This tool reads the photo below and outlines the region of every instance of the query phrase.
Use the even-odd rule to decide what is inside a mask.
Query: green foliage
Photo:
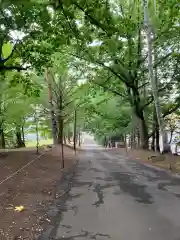
[[[39,117],[41,131],[43,135],[51,135],[50,110],[48,99],[48,84],[44,80],[44,69],[51,69],[51,81],[53,89],[53,106],[56,114],[63,117],[66,134],[72,130],[74,109],[77,109],[78,127],[87,129],[94,133],[98,139],[103,139],[114,135],[131,134],[133,124],[132,119],[134,114],[144,131],[144,137],[148,138],[148,131],[153,130],[153,111],[154,103],[152,95],[152,89],[149,81],[147,61],[147,45],[144,40],[143,17],[143,12],[141,1],[129,1],[91,0],[87,1],[81,0],[75,1],[69,0],[57,1],[39,0],[23,1],[19,0],[13,1],[1,1],[1,29],[2,33],[0,39],[0,76],[1,80],[0,107],[1,114],[0,121],[7,133],[17,123],[23,123],[23,119],[28,120],[37,105],[41,113]],[[180,77],[179,67],[180,59],[179,51],[180,47],[179,42],[180,33],[179,20],[180,14],[178,6],[178,0],[168,1],[162,0],[154,5],[154,1],[149,1],[149,17],[156,36],[152,43],[156,51],[157,58],[153,68],[157,70],[157,77],[159,84],[159,95],[162,106],[164,117],[177,110],[180,103],[179,81]]]
[[[4,59],[10,56],[11,53],[13,48],[11,43],[9,42],[5,43],[2,45],[2,58]]]

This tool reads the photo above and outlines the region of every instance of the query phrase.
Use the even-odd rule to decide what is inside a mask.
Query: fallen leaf
[[[22,206],[16,206],[15,208],[15,212],[21,212],[25,210],[24,206],[20,205]]]

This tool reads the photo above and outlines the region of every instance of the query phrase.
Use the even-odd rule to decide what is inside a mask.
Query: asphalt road
[[[59,213],[56,217],[56,222],[50,231],[51,239],[66,240],[86,240],[90,239],[101,240],[167,240],[180,240],[180,179],[171,176],[166,172],[150,168],[144,165],[131,161],[125,157],[105,152],[100,149],[91,147],[84,152],[81,156],[79,164],[75,173],[69,180],[68,189],[66,192],[66,196],[57,203],[56,207]]]

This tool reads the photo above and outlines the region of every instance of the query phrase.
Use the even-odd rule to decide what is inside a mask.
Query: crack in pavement
[[[86,230],[81,230],[82,233],[75,235],[67,237],[63,236],[60,238],[55,238],[55,240],[74,240],[76,238],[81,238],[86,237],[90,239],[97,240],[98,237],[103,237],[109,239],[111,238],[110,235],[101,233],[93,233]]]
[[[97,207],[98,207],[102,204],[104,203],[104,199],[102,198],[104,198],[101,185],[100,184],[96,184],[94,190],[94,192],[96,192],[98,199],[95,203],[91,204],[94,205]]]

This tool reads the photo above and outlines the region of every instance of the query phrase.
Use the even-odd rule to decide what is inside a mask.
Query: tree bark
[[[66,140],[66,136],[62,137],[64,138],[64,143],[66,146],[67,141]]]
[[[60,90],[58,102],[59,107],[58,108],[58,115],[57,113],[58,117],[58,142],[59,144],[63,144],[63,134],[64,120],[62,115],[63,107],[63,103],[62,90],[62,86],[60,86]]]
[[[0,131],[0,148],[5,149],[6,147],[5,139],[4,132],[3,128],[1,126]]]
[[[18,148],[25,147],[25,144],[22,139],[21,128],[17,126],[16,129],[16,147]]]
[[[154,152],[156,149],[155,145],[156,133],[156,125],[157,123],[156,110],[154,106],[153,111],[153,122],[152,133],[152,137],[151,148]]]
[[[52,84],[51,80],[49,76],[50,72],[49,74],[48,69],[45,69],[45,78],[48,84],[48,88],[49,102],[50,111],[52,126],[52,132],[53,144],[57,144],[57,125],[54,109],[53,103],[52,88]]]
[[[58,118],[58,137],[57,142],[58,144],[62,144],[63,142],[63,124],[64,126],[63,121],[63,119],[60,115]]]
[[[153,132],[151,146],[151,150],[155,151],[155,133]]]
[[[81,144],[81,133],[79,129],[78,138],[78,145],[80,148]]]
[[[77,112],[75,108],[74,110],[74,125],[73,140],[73,146],[75,153],[76,151],[76,146],[77,132]]]
[[[35,114],[35,120],[34,118],[35,122],[36,136],[36,154],[39,154],[39,136],[38,125],[38,121],[36,113]]]
[[[148,5],[147,0],[143,0],[144,12],[144,22],[146,33],[148,49],[148,61],[149,75],[152,87],[152,91],[154,99],[156,111],[157,118],[159,126],[161,146],[161,153],[165,152],[164,151],[164,123],[162,115],[161,106],[159,101],[158,90],[158,85],[156,81],[153,69],[153,58],[152,49],[153,51],[152,42],[152,32],[149,20],[148,9]]]
[[[133,93],[134,103],[133,101],[134,106],[133,107],[135,116],[136,114],[137,120],[139,122],[140,130],[140,141],[141,139],[140,147],[143,149],[147,149],[149,148],[148,143],[148,130],[146,122],[144,115],[144,112],[142,108],[141,107],[141,100],[139,94],[138,89],[134,89]]]
[[[140,120],[141,137],[141,148],[143,149],[147,149],[149,148],[148,141],[149,140],[148,137],[148,131],[145,119],[144,120],[144,116],[142,116]]]
[[[25,136],[24,131],[24,127],[23,125],[21,129],[22,133],[22,138],[25,145]]]
[[[159,140],[159,126],[157,121],[157,117],[156,120],[155,131],[156,145],[156,151],[160,151]]]
[[[170,131],[170,135],[169,144],[171,144],[173,135],[175,129],[171,129]]]

